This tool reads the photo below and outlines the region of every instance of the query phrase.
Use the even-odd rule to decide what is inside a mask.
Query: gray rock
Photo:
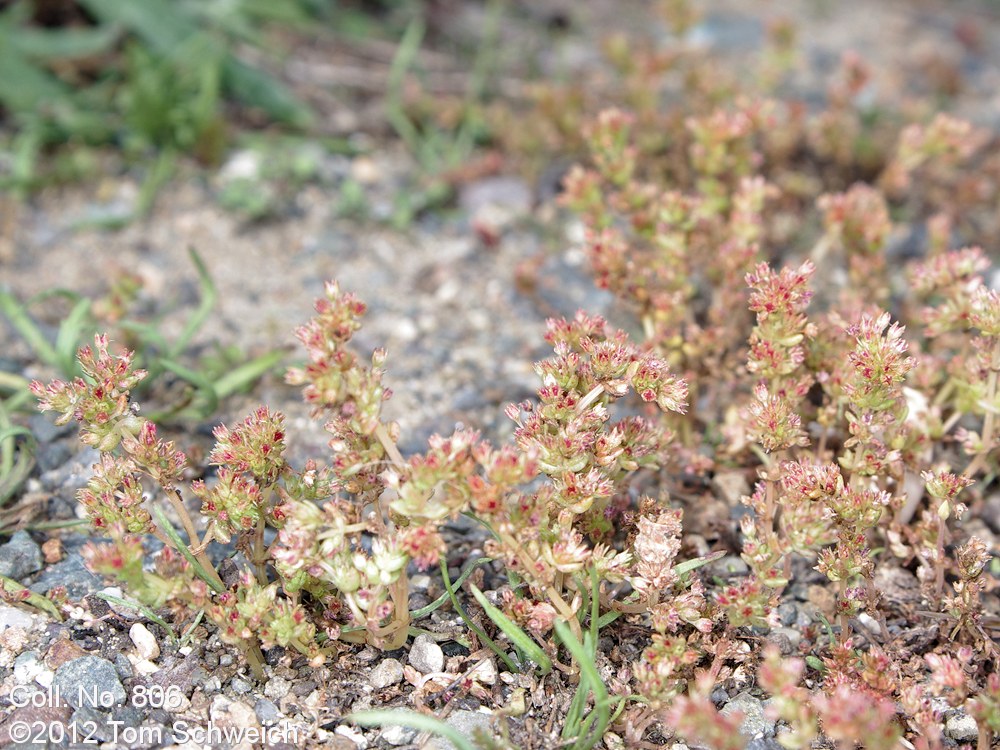
[[[374,667],[369,674],[369,682],[374,689],[381,689],[400,682],[403,678],[403,666],[399,661],[393,658],[386,658]]]
[[[744,717],[739,730],[741,734],[749,739],[774,735],[774,722],[766,718],[763,704],[761,700],[755,697],[748,692],[744,691],[726,703],[720,711],[725,717],[736,711],[741,712]]]
[[[71,723],[75,725],[76,733],[88,743],[92,742],[97,743],[110,741],[113,736],[112,727],[109,723],[110,716],[106,713],[90,706],[84,706],[74,711],[71,717]]]
[[[786,750],[776,739],[768,737],[762,737],[760,738],[754,738],[747,743],[745,750]]]
[[[76,709],[85,706],[95,708],[111,708],[124,703],[128,697],[114,665],[105,659],[88,655],[66,662],[56,670],[52,686],[58,689],[64,701]]]
[[[12,627],[26,628],[31,628],[34,623],[34,618],[28,613],[13,606],[0,605],[0,632]]]
[[[413,642],[409,655],[409,664],[423,674],[442,671],[444,666],[444,654],[440,646],[426,634],[421,634]]]
[[[14,533],[9,542],[0,547],[0,575],[19,581],[31,574],[41,569],[43,561],[41,550],[39,545],[35,543],[28,532],[21,530]]]
[[[72,422],[64,425],[56,425],[50,414],[33,414],[28,421],[29,428],[38,442],[39,446],[56,441],[60,437],[68,435],[76,429],[76,423]],[[54,467],[46,467],[41,469],[44,471]]]
[[[291,687],[291,682],[281,677],[275,676],[268,681],[264,688],[264,695],[271,700],[279,700],[287,695],[290,691]]]
[[[944,731],[945,735],[959,742],[969,742],[977,740],[978,736],[978,726],[976,720],[972,717],[966,714],[959,713],[950,717],[946,722]]]
[[[757,49],[764,43],[765,30],[761,21],[751,16],[734,13],[708,13],[701,22],[691,28],[685,35],[685,41],[690,45],[728,51]]]
[[[35,456],[38,469],[41,474],[46,474],[62,466],[68,462],[72,456],[72,452],[69,446],[66,442],[42,442],[40,440]]]
[[[706,572],[709,577],[717,577],[725,579],[746,575],[749,571],[747,564],[737,555],[727,555],[708,564],[705,568]]]
[[[490,177],[464,185],[459,194],[459,203],[463,210],[470,214],[474,214],[488,207],[505,209],[515,214],[524,214],[530,211],[533,198],[530,186],[520,179],[513,177]]]
[[[15,681],[18,685],[23,685],[31,683],[45,670],[45,666],[38,657],[36,653],[32,651],[25,651],[17,656],[14,660],[13,669],[13,673]]]
[[[801,632],[792,628],[782,627],[774,628],[766,635],[766,640],[778,646],[783,656],[788,656],[797,653],[799,644],[801,641]]]
[[[231,678],[230,687],[236,694],[242,695],[251,691],[253,686],[248,682],[238,676]]]
[[[269,699],[265,698],[259,698],[255,704],[254,710],[257,717],[262,726],[267,726],[275,724],[281,719],[281,713],[277,705]]]
[[[381,730],[380,735],[381,739],[392,746],[400,746],[410,744],[418,734],[417,730],[408,727],[396,726],[391,726]]]
[[[487,714],[479,712],[466,710],[456,710],[447,718],[446,723],[471,740],[477,731],[484,733],[488,737],[494,737],[491,717]],[[454,745],[449,741],[439,737],[434,737],[427,744],[428,750],[455,750]]]
[[[783,626],[791,626],[796,622],[798,611],[796,605],[792,602],[785,602],[778,606],[777,613],[780,621]]]
[[[123,653],[117,653],[114,658],[114,664],[119,676],[123,681],[134,677],[134,670],[131,663]]]
[[[100,462],[100,452],[90,447],[84,447],[69,460],[40,475],[40,480],[44,489],[56,491],[68,497],[72,497],[77,490],[85,486],[93,475],[92,466]]]
[[[79,600],[104,588],[105,584],[102,578],[87,570],[77,549],[68,553],[62,561],[46,568],[28,588],[34,592],[44,594],[58,586],[65,586],[70,600]]]

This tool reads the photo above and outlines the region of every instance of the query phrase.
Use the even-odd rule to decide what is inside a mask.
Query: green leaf
[[[11,112],[36,114],[40,111],[50,111],[55,104],[72,101],[71,90],[52,75],[26,58],[4,39],[0,37],[0,103]]]
[[[83,342],[84,333],[94,326],[90,313],[92,305],[88,299],[80,299],[75,304],[60,326],[56,337],[55,350],[59,360],[61,371],[66,374],[74,373],[77,365],[76,359],[78,350]]]
[[[208,318],[216,303],[217,297],[217,290],[205,264],[196,250],[192,246],[189,250],[189,256],[197,271],[199,280],[200,298],[198,307],[187,322],[181,334],[168,350],[167,357],[175,359],[186,349],[191,340]]]
[[[79,0],[80,4],[100,21],[110,24],[119,24],[138,35],[152,48],[162,53],[168,53],[187,38],[197,32],[198,28],[179,6],[163,0],[143,0],[139,2],[132,0]]]
[[[314,116],[311,110],[296,98],[289,88],[264,71],[250,66],[229,55],[223,62],[223,85],[240,102],[260,109],[278,121],[299,128],[307,128],[314,122]]]
[[[0,403],[0,506],[4,503],[16,492],[29,476],[35,464],[35,454],[36,442],[32,433],[26,428],[12,424],[5,406]],[[26,438],[19,447],[16,441],[18,437]]]
[[[0,290],[0,310],[17,332],[31,348],[38,358],[51,367],[59,367],[60,359],[55,349],[29,315],[25,306],[20,304],[10,293],[4,290]],[[2,79],[2,70],[0,70],[0,79]]]
[[[401,710],[379,710],[355,712],[344,717],[344,721],[367,727],[374,726],[384,727],[393,726],[401,726],[431,733],[447,740],[453,744],[457,750],[477,750],[468,738],[453,727],[434,717],[412,711]]]
[[[12,46],[26,57],[45,61],[62,60],[71,60],[89,57],[111,51],[117,43],[122,33],[122,27],[113,24],[90,27],[70,27],[48,30],[30,27],[24,27],[17,29],[16,33],[10,33],[8,39]]]
[[[99,591],[96,596],[116,606],[133,610],[164,629],[167,633],[171,640],[176,642],[177,638],[171,626],[153,610],[140,602],[133,600],[129,600]]]
[[[443,555],[440,559],[440,567],[445,588],[455,610],[470,629],[475,632],[479,639],[499,657],[512,672],[522,672],[518,667],[504,651],[501,647],[496,644],[468,615],[458,599],[448,573],[446,559]],[[474,566],[469,568],[468,575]]]
[[[487,615],[504,633],[508,637],[518,650],[524,654],[539,667],[541,674],[548,674],[552,668],[551,660],[538,644],[515,623],[489,602],[480,590],[474,585],[470,583],[470,589],[477,601],[483,608]]]
[[[170,54],[175,48],[200,30],[198,19],[174,4],[163,0],[80,0],[81,4],[100,19],[110,23],[120,23],[134,32],[151,48],[162,54]],[[314,120],[311,110],[294,96],[290,90],[272,76],[241,61],[231,54],[225,54],[222,63],[222,80],[227,91],[244,104],[259,108],[278,121],[299,127],[306,127]]]
[[[720,550],[705,556],[685,561],[674,566],[673,571],[680,575],[684,574],[723,557],[727,554],[725,550]]]
[[[220,593],[224,590],[215,578],[210,576],[201,564],[190,551],[187,545],[178,533],[159,505],[153,504],[152,509],[152,514],[155,518],[159,528],[174,544],[177,550],[189,563],[196,574],[216,592]]]
[[[157,361],[163,368],[177,375],[186,381],[194,385],[201,400],[197,410],[201,414],[206,416],[213,413],[218,409],[219,397],[212,382],[202,374],[173,361],[164,358]]]
[[[588,690],[594,694],[594,712],[588,715],[579,725],[577,729],[576,742],[571,746],[576,750],[590,750],[601,740],[610,720],[610,709],[607,689],[598,673],[591,654],[574,636],[568,625],[563,620],[556,620],[554,625],[557,636],[574,658],[581,670],[581,678],[577,693]]]
[[[284,352],[274,351],[240,365],[219,378],[214,383],[214,390],[219,398],[225,398],[248,387],[265,374],[282,362],[285,357]]]
[[[808,666],[817,671],[823,673],[826,671],[826,667],[822,660],[812,654],[805,657],[805,661]]]
[[[4,576],[0,576],[0,583],[5,593],[5,599],[29,605],[48,614],[61,623],[63,618],[55,604],[45,596],[31,591],[18,582]]]

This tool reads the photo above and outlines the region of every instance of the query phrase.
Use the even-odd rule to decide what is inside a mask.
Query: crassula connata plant
[[[995,560],[983,526],[966,523],[996,487],[1000,364],[1000,297],[990,280],[989,252],[967,242],[1000,185],[974,168],[990,139],[967,123],[943,114],[912,124],[871,117],[859,101],[872,72],[858,55],[846,54],[819,113],[775,93],[788,50],[771,59],[767,87],[744,96],[684,55],[651,57],[642,64],[610,45],[629,82],[623,105],[572,124],[591,157],[566,177],[564,202],[580,216],[595,280],[634,312],[636,336],[585,312],[546,325],[552,356],[536,364],[538,397],[506,408],[515,429],[512,443],[493,447],[468,428],[430,439],[424,453],[402,456],[397,425],[383,418],[382,350],[363,360],[350,346],[365,305],[330,283],[312,321],[298,330],[308,361],[287,373],[330,434],[330,453],[290,466],[283,416],[263,406],[237,425],[217,428],[208,477],[163,439],[128,398],[142,374],[102,339],[80,352],[85,379],[32,387],[44,407],[80,424],[82,439],[102,453],[80,501],[107,542],[88,548],[87,561],[150,606],[204,612],[259,672],[261,646],[281,645],[319,663],[350,643],[395,650],[413,625],[407,603],[411,573],[448,562],[442,524],[462,513],[483,523],[486,551],[510,582],[492,600],[558,663],[561,624],[582,643],[603,627],[632,635],[633,652],[600,665],[616,710],[609,726],[632,747],[683,739],[710,747],[745,748],[739,715],[720,710],[719,692],[756,690],[784,748],[944,748],[943,710],[975,719],[980,750],[1000,731]],[[679,71],[688,109],[663,109],[656,76]],[[906,225],[920,228],[918,248],[904,257],[897,238]],[[223,548],[243,572],[223,580],[213,564]],[[706,566],[727,553],[736,573]],[[152,565],[144,564],[152,537],[162,546]]]

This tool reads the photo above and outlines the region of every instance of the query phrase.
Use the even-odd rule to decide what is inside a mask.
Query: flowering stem
[[[266,553],[264,547],[264,534],[266,526],[265,516],[262,512],[255,529],[253,543],[253,562],[257,579],[261,585],[267,585],[266,560]]]
[[[375,434],[381,444],[394,465],[400,469],[406,469],[406,463],[403,457],[395,443],[389,435],[383,424],[379,423],[375,430]]]
[[[182,524],[189,540],[189,548],[193,548],[201,546],[201,540],[194,526],[193,522],[184,505],[179,490],[172,487],[164,487],[168,499],[180,518]]]
[[[1000,366],[1000,345],[994,342],[994,351],[991,363],[991,368],[988,376],[985,400],[986,406],[986,411],[983,424],[982,449],[974,458],[972,462],[968,465],[963,473],[964,477],[972,477],[981,469],[992,449],[994,440],[995,420],[995,405],[998,382],[998,370]]]
[[[604,387],[602,384],[598,384],[591,389],[576,406],[575,410],[577,414],[580,414],[600,397],[604,392]]]

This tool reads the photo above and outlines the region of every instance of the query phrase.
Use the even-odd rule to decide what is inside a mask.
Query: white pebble
[[[141,623],[136,623],[131,626],[129,633],[130,637],[133,642],[140,657],[145,660],[152,661],[156,659],[160,656],[160,648],[154,635]]]

